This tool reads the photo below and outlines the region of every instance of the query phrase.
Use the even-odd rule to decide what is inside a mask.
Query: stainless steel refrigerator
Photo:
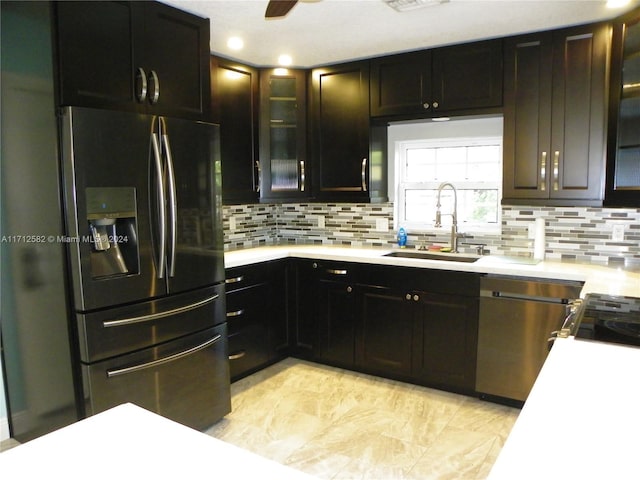
[[[165,117],[73,107],[66,107],[61,114],[61,151],[64,200],[68,251],[73,299],[72,330],[76,335],[82,384],[82,399],[87,416],[120,403],[129,401],[190,426],[203,430],[230,411],[230,401],[224,287],[224,276],[218,127],[210,124]]]

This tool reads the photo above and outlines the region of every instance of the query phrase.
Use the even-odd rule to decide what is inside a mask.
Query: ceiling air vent
[[[420,8],[437,5],[450,2],[447,0],[383,0],[385,3],[394,9],[399,12],[403,12],[413,10]]]

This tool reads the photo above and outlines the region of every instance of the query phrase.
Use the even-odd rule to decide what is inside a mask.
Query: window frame
[[[395,174],[394,229],[403,227],[408,231],[419,233],[437,233],[448,232],[447,225],[447,216],[443,216],[443,227],[438,228],[434,226],[435,218],[419,222],[405,221],[405,203],[407,190],[436,190],[439,185],[444,182],[451,182],[456,188],[460,185],[460,189],[497,189],[497,220],[495,224],[489,223],[474,223],[458,222],[458,227],[461,232],[500,235],[502,211],[501,207],[502,191],[502,165],[503,138],[499,135],[487,135],[483,136],[458,137],[400,140],[395,142]],[[406,168],[406,150],[413,148],[437,148],[475,146],[492,146],[496,144],[499,148],[499,165],[500,177],[496,182],[476,181],[461,182],[446,179],[423,182],[410,182],[405,180]]]

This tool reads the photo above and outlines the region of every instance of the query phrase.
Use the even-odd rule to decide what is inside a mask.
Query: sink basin
[[[434,260],[458,262],[472,263],[476,261],[481,257],[477,256],[452,253],[437,253],[421,251],[395,251],[384,255],[390,257],[414,258],[428,260]]]

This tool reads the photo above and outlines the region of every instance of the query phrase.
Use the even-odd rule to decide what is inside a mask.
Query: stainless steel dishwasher
[[[503,276],[488,276],[482,278],[480,284],[480,306],[476,382],[476,391],[482,396],[492,396],[521,401],[526,399],[541,368],[548,354],[548,341],[551,332],[560,328],[566,315],[566,306],[571,300],[579,297],[582,283],[578,282]]]

